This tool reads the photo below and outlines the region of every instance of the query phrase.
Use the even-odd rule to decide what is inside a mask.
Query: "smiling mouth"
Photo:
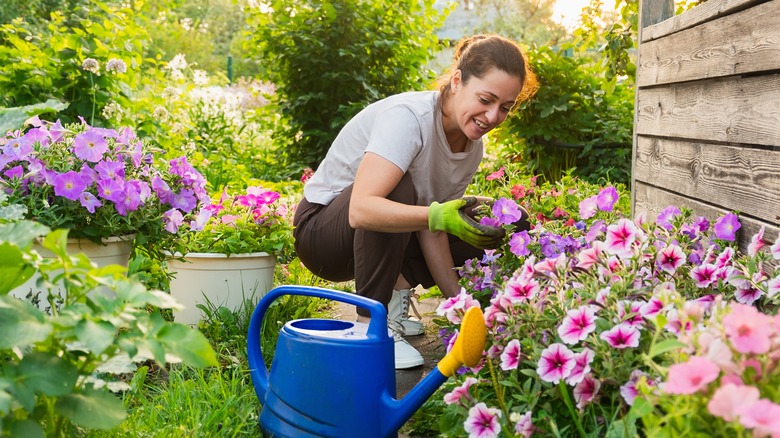
[[[488,127],[488,125],[483,123],[476,119],[473,119],[475,123],[479,128],[483,129],[487,129]]]

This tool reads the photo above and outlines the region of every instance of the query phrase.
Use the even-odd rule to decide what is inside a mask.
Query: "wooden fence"
[[[632,183],[632,211],[653,219],[668,205],[685,206],[713,221],[728,211],[738,211],[742,226],[737,236],[742,250],[746,249],[751,237],[764,225],[766,239],[774,242],[778,235],[780,220],[780,0],[711,0],[672,18],[673,0],[642,0],[640,4],[640,31],[638,52]]]

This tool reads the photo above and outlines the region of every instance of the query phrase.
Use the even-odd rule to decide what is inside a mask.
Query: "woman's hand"
[[[478,200],[474,197],[467,197],[450,201],[441,204],[434,201],[429,208],[428,227],[430,231],[442,231],[454,235],[470,245],[483,249],[491,249],[498,248],[502,243],[506,231],[502,228],[481,225],[472,219],[465,210],[475,205]]]

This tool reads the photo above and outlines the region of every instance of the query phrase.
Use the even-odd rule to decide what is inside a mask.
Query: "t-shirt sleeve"
[[[370,135],[366,152],[372,152],[390,161],[406,173],[413,159],[418,155],[423,143],[420,122],[411,110],[402,106],[397,106],[389,109],[377,117]]]

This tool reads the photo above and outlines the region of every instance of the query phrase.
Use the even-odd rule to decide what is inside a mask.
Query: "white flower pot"
[[[97,244],[91,241],[83,239],[67,239],[67,254],[74,255],[80,253],[84,254],[99,267],[103,267],[111,265],[120,265],[127,269],[132,249],[132,243],[134,235],[102,239],[103,245]],[[35,294],[40,292],[41,306],[46,307],[46,288],[37,288],[36,283],[41,276],[36,272],[28,281],[11,291],[11,295],[24,299],[31,292]],[[33,249],[44,257],[54,257],[53,253],[34,242]],[[56,284],[52,290],[55,294],[60,293],[64,294],[64,287],[60,284]],[[51,278],[57,273],[51,273]]]
[[[239,310],[247,298],[254,304],[272,288],[276,257],[263,252],[244,254],[233,254],[229,256],[218,253],[189,253],[185,255],[186,262],[173,259],[167,261],[169,269],[175,276],[170,283],[170,292],[173,298],[185,307],[183,310],[174,310],[173,315],[176,322],[193,325],[197,324],[204,316],[202,311],[196,307],[199,303],[208,306],[207,301],[216,308],[225,307],[233,311]]]

